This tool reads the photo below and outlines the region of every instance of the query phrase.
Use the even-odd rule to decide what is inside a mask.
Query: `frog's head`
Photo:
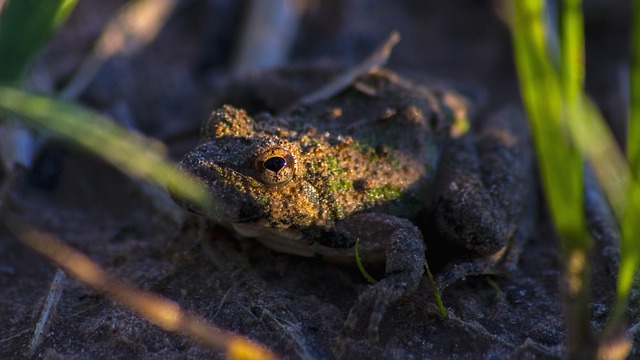
[[[226,106],[215,112],[210,120],[203,125],[203,142],[181,160],[180,167],[204,182],[212,198],[214,205],[204,208],[176,199],[182,206],[194,212],[223,224],[248,224],[276,228],[285,228],[309,225],[318,215],[318,199],[314,189],[303,181],[298,181],[300,166],[298,159],[300,151],[296,144],[274,134],[267,134],[255,130],[253,120],[243,111]]]

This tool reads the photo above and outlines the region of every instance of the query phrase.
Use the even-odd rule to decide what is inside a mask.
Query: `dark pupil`
[[[272,157],[264,161],[264,166],[265,168],[274,172],[277,172],[286,166],[286,161],[284,158],[280,157]]]

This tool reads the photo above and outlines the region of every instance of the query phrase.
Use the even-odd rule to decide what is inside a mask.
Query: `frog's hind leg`
[[[384,244],[386,257],[384,278],[361,293],[356,303],[351,309],[345,322],[342,335],[338,340],[334,349],[334,355],[339,356],[344,350],[347,337],[370,309],[371,313],[367,330],[369,339],[372,343],[378,341],[380,324],[389,305],[414,291],[418,286],[423,275],[425,267],[425,247],[421,232],[415,225],[408,220],[386,214],[370,213],[363,213],[351,217],[337,226],[338,231],[343,235],[363,241],[377,241]]]
[[[473,255],[469,259],[452,264],[440,274],[438,288],[444,288],[456,280],[467,276],[496,273],[506,269],[516,262],[522,244],[532,232],[537,207],[534,192],[534,177],[532,154],[524,115],[516,107],[506,107],[491,117],[475,125],[474,133],[453,141],[443,152],[436,184],[435,216],[438,229],[441,234],[466,248]]]

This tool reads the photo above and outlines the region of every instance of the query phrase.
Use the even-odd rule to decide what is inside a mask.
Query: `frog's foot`
[[[525,228],[520,229],[506,247],[491,256],[477,257],[470,259],[461,259],[447,265],[435,278],[436,287],[439,292],[443,291],[455,282],[471,276],[490,275],[501,275],[506,273],[515,269],[521,251],[527,237],[528,223]]]
[[[379,330],[380,324],[389,305],[413,290],[408,284],[402,280],[402,275],[398,276],[388,276],[375,285],[369,288],[360,295],[356,304],[351,308],[344,325],[342,335],[337,341],[334,350],[334,355],[339,356],[343,354],[347,338],[354,330],[360,319],[365,318],[368,310],[371,309],[371,313],[367,330],[368,340],[373,343],[379,341]]]
[[[334,349],[334,354],[339,357],[344,351],[346,339],[360,321],[360,319],[366,318],[366,313],[371,310],[367,331],[369,341],[376,343],[379,339],[379,327],[389,305],[412,292],[417,288],[425,269],[424,253],[425,249],[424,244],[420,230],[408,220],[384,214],[367,213],[351,217],[348,223],[340,226],[344,234],[366,240],[376,241],[375,237],[384,242],[386,259],[385,278],[362,293],[350,311],[345,322],[342,335],[338,340]]]
[[[525,202],[530,205],[524,211],[511,236],[507,238],[507,244],[493,254],[475,255],[469,255],[465,258],[460,258],[443,268],[435,278],[435,282],[437,289],[441,292],[455,282],[470,276],[491,275],[501,275],[511,271],[515,270],[523,247],[535,229],[537,217],[537,209],[535,197],[532,191],[528,196]]]
[[[345,323],[344,330],[346,334],[354,330],[359,319],[363,318],[368,308],[372,305],[370,318],[367,331],[369,340],[376,343],[379,339],[379,326],[388,307],[391,303],[397,300],[410,291],[408,284],[402,280],[402,276],[391,276],[384,279],[374,286],[370,287],[360,295],[357,302],[350,311]]]

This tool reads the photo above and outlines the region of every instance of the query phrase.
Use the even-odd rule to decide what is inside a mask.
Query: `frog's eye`
[[[263,152],[258,155],[255,161],[255,167],[259,180],[268,185],[274,185],[283,184],[292,179],[295,171],[295,158],[291,152],[281,148],[274,148]]]

